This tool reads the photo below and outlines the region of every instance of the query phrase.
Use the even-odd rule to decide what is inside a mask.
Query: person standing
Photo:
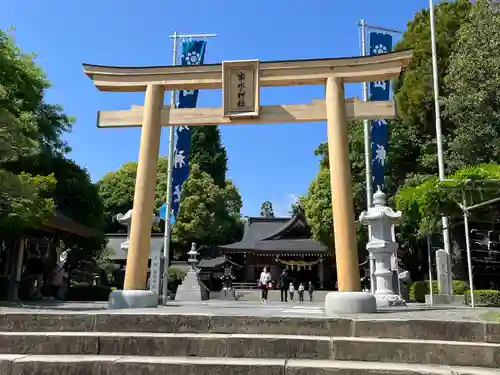
[[[304,293],[305,289],[303,284],[302,281],[299,285],[298,291],[299,297],[299,303],[302,304],[303,304],[304,300]]]
[[[290,282],[289,287],[290,300],[293,301],[295,292],[295,288],[293,282]]]
[[[308,288],[309,298],[310,302],[313,302],[313,299],[314,287],[312,282],[309,282],[308,284]]]
[[[268,272],[266,267],[265,266],[263,270],[261,273],[259,281],[259,285],[261,289],[261,294],[262,302],[266,304],[267,302],[268,296],[268,292],[270,287],[271,281],[271,276],[270,272]]]
[[[279,288],[280,288],[281,298],[281,302],[288,302],[288,283],[289,283],[287,271],[283,270],[280,275]]]

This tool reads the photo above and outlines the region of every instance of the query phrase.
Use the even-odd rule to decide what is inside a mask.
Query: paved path
[[[0,313],[12,313],[19,312],[26,313],[33,312],[51,314],[55,313],[64,314],[86,313],[97,314],[107,313],[116,314],[201,314],[268,317],[301,317],[320,318],[324,317],[324,302],[306,302],[302,305],[295,302],[284,303],[271,301],[267,304],[241,301],[209,301],[194,303],[180,303],[173,301],[166,306],[150,309],[107,310],[107,302],[83,302],[77,303],[73,302],[65,303],[43,302],[35,304],[15,305],[0,305]],[[416,319],[443,320],[460,320],[477,321],[482,320],[486,313],[493,311],[497,311],[500,317],[500,309],[484,308],[437,306],[432,308],[423,304],[411,304],[406,307],[390,308],[379,311],[373,314],[357,314],[341,315],[337,317],[364,319],[389,319],[393,320]]]

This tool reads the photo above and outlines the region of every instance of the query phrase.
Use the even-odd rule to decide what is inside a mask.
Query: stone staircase
[[[362,320],[315,318],[291,318],[200,315],[168,315],[154,310],[150,315],[131,311],[83,313],[48,312],[5,313],[0,315],[0,375],[104,374],[109,375],[184,375],[197,374],[220,375],[232,374],[245,375],[327,375],[331,374],[358,375],[471,375],[500,374],[500,324],[479,322],[414,320]]]

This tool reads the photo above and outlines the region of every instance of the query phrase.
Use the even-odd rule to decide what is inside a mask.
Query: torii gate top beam
[[[340,78],[345,82],[362,82],[391,80],[396,78],[404,67],[408,65],[412,57],[412,50],[406,50],[379,55],[356,57],[261,62],[259,67],[260,75],[260,86],[287,86],[324,84],[328,77],[334,75]],[[190,66],[130,67],[118,67],[83,64],[84,72],[93,80],[96,87],[101,91],[128,92],[144,92],[148,84],[161,85],[167,90],[210,89],[222,89],[222,64],[209,64]]]

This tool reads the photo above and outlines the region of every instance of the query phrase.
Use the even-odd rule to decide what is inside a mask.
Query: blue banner
[[[173,162],[172,187],[172,215],[174,220],[178,213],[183,183],[186,181],[189,175],[189,166],[191,139],[191,130],[186,126],[180,126],[176,128],[176,142]],[[184,41],[182,45],[181,65],[196,65],[203,64],[205,55],[206,45],[206,41],[197,40],[193,41]],[[178,108],[195,108],[197,104],[198,90],[180,90],[179,95]],[[166,210],[163,205],[160,211],[160,217],[166,216]]]
[[[387,156],[387,151],[389,134],[388,123],[386,120],[373,120],[371,124],[372,154],[372,166],[373,186],[375,191],[378,188],[382,189],[384,182],[384,169]],[[371,32],[369,37],[370,55],[376,55],[391,52],[393,40],[392,35],[378,32]],[[369,100],[374,101],[385,101],[390,99],[390,81],[377,81],[369,83]]]

